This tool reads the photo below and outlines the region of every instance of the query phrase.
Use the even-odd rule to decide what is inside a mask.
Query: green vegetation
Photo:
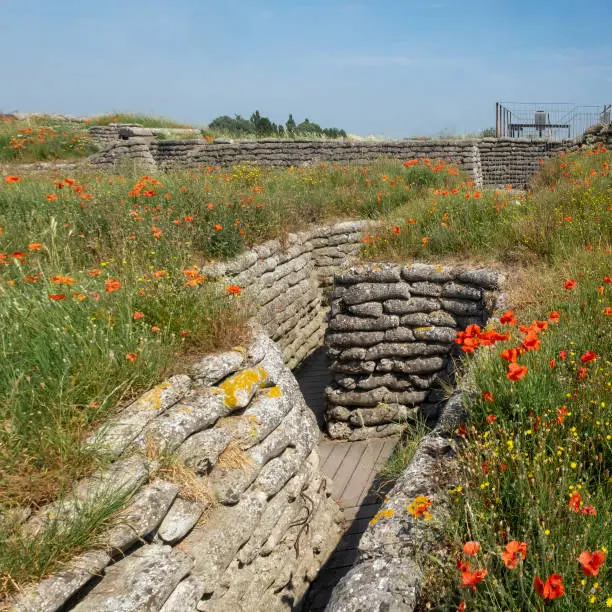
[[[169,362],[180,360],[184,352],[206,351],[234,343],[241,327],[240,297],[208,281],[199,269],[212,259],[232,257],[247,247],[316,221],[357,216],[374,218],[423,195],[422,174],[434,172],[422,164],[407,167],[396,161],[385,161],[368,168],[322,166],[310,169],[265,170],[243,165],[227,171],[210,170],[134,178],[87,175],[50,179],[32,176],[7,176],[0,185],[0,262],[2,266],[0,320],[3,330],[0,367],[1,420],[7,425],[0,430],[0,504],[45,502],[88,470],[92,460],[78,442],[117,404],[159,379]],[[455,174],[437,174],[438,184],[450,186],[459,181]],[[390,179],[395,185],[393,194],[383,198],[379,191]]]
[[[77,554],[90,549],[97,544],[104,545],[100,538],[102,532],[113,524],[113,518],[129,498],[129,492],[119,494],[103,494],[93,502],[78,505],[72,520],[50,519],[39,532],[24,533],[20,527],[18,514],[8,512],[0,516],[0,599],[29,582],[38,580],[52,571],[59,564],[68,562]]]
[[[291,113],[285,125],[276,124],[266,117],[260,115],[259,111],[255,111],[248,120],[238,115],[231,117],[226,115],[218,117],[210,123],[206,132],[212,135],[240,138],[284,137],[291,138],[299,137],[306,138],[346,138],[347,134],[344,130],[333,128],[323,128],[307,118],[297,125]]]
[[[188,124],[179,122],[167,118],[138,113],[112,113],[108,114],[92,117],[87,126],[101,126],[108,125],[112,123],[135,124],[139,124],[144,127],[155,128],[161,127],[172,128],[189,128],[194,127]]]
[[[404,431],[400,440],[396,446],[391,456],[381,469],[379,477],[382,482],[383,488],[388,484],[396,480],[407,467],[414,456],[421,440],[425,436],[428,431],[427,425],[421,419],[408,424],[408,427]]]
[[[523,323],[559,310],[559,321],[538,332],[541,346],[517,357],[529,370],[523,380],[511,381],[496,349],[479,349],[469,366],[475,387],[491,392],[494,401],[476,403],[463,452],[464,480],[453,494],[455,518],[447,533],[451,564],[430,577],[440,598],[431,604],[442,610],[469,598],[470,609],[539,609],[532,578],[562,572],[567,591],[555,604],[559,609],[582,609],[587,598],[610,596],[605,566],[600,570],[598,586],[575,570],[578,549],[600,550],[610,538],[610,358],[612,310],[609,263],[612,244],[610,154],[601,149],[568,156],[547,163],[529,195],[507,190],[480,192],[453,167],[440,162],[383,160],[364,167],[325,164],[312,168],[273,170],[241,165],[226,171],[212,169],[138,177],[83,174],[75,177],[5,176],[0,185],[0,323],[3,329],[0,363],[0,515],[18,505],[40,505],[67,494],[75,480],[102,466],[81,444],[89,432],[118,406],[155,382],[190,355],[240,342],[246,310],[240,292],[207,280],[201,268],[212,260],[231,257],[249,246],[313,223],[355,216],[384,221],[365,237],[364,258],[375,260],[465,260],[523,266],[512,270],[518,287],[510,296]],[[83,531],[56,534],[56,553],[30,548],[29,540],[19,552],[20,527],[5,519],[0,530],[7,552],[0,559],[0,572],[7,589],[51,570],[53,563],[85,545],[80,535],[115,512],[114,501],[95,513]],[[474,592],[456,587],[462,576],[454,564],[464,542],[478,539],[482,548],[472,567],[489,571]],[[528,542],[527,560],[511,571],[500,564],[500,549],[513,539]],[[398,449],[388,476],[399,473],[414,451],[415,444]],[[570,486],[583,497],[577,512],[568,507]],[[598,357],[583,364],[579,359],[592,350]],[[578,283],[571,291],[562,287],[570,277]],[[525,341],[512,326],[514,344]]]
[[[509,610],[540,611],[545,606],[566,611],[612,607],[611,574],[606,546],[611,541],[612,497],[610,470],[612,463],[612,356],[612,195],[611,154],[600,147],[551,160],[533,182],[531,193],[518,195],[509,190],[480,193],[467,182],[456,190],[435,190],[433,199],[418,200],[393,212],[385,227],[368,237],[367,258],[381,260],[477,261],[504,268],[510,277],[510,302],[514,308],[493,324],[508,339],[487,347],[478,328],[468,329],[461,340],[464,350],[475,355],[464,361],[466,379],[481,399],[470,406],[470,423],[456,433],[465,440],[458,459],[459,480],[450,492],[452,520],[446,525],[447,555],[429,568],[423,606],[437,610]]]
[[[28,162],[78,158],[88,156],[97,150],[91,141],[84,125],[79,123],[63,122],[58,120],[45,122],[39,117],[28,120],[17,120],[9,118],[0,119],[0,162]]]

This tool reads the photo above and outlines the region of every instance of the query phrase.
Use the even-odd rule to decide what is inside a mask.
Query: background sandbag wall
[[[34,533],[52,520],[74,520],[75,514],[101,496],[130,495],[128,502],[94,549],[78,556],[65,569],[26,589],[8,608],[23,612],[48,612],[60,609],[82,612],[155,611],[293,610],[339,540],[341,515],[338,505],[332,500],[330,484],[320,470],[317,444],[320,434],[314,415],[306,406],[296,380],[284,364],[279,348],[262,332],[257,332],[249,347],[207,356],[192,366],[189,375],[174,376],[130,404],[89,439],[90,447],[114,460],[108,469],[78,483],[71,496],[44,508],[29,518],[24,527]],[[168,469],[163,457],[173,457]]]
[[[100,126],[91,126],[88,131],[92,141],[101,147],[106,147],[117,142],[119,139],[119,130],[122,128],[126,128],[135,127],[139,128],[143,127],[139,124],[109,123],[111,124]]]
[[[362,231],[367,221],[348,221],[329,226],[316,227],[307,231],[288,235],[283,245],[277,240],[269,241],[242,254],[230,262],[211,265],[201,270],[209,278],[223,279],[227,285],[236,284],[243,290],[243,296],[255,318],[281,347],[286,362],[291,370],[316,348],[323,344],[323,336],[327,326],[328,304],[326,289],[331,286],[334,272],[350,265],[362,246]]]
[[[522,188],[526,187],[530,178],[538,172],[543,161],[567,149],[575,144],[574,140],[555,141],[503,138],[505,139],[487,138],[478,142],[480,154],[483,182],[484,186],[500,186],[509,185]]]
[[[151,171],[155,170],[157,166],[151,151],[152,143],[151,138],[132,138],[125,140],[118,140],[107,146],[99,152],[88,158],[89,165],[97,170],[100,170],[112,172],[118,170],[120,165],[124,167],[127,162],[132,163],[140,168],[144,171]]]
[[[240,164],[253,164],[283,167],[315,165],[322,162],[353,163],[367,163],[380,158],[388,157],[403,160],[420,159],[439,159],[456,163],[471,176],[476,187],[497,187],[509,185],[524,189],[532,176],[539,170],[540,162],[567,149],[575,148],[586,140],[584,136],[574,140],[554,141],[543,139],[497,139],[493,138],[450,140],[445,139],[381,141],[278,139],[265,139],[246,141],[233,141],[229,139],[218,139],[211,143],[203,139],[155,140],[148,142],[150,157],[145,160],[150,168],[151,160],[160,169],[212,166],[229,167]],[[142,148],[131,148],[125,145],[130,140],[112,143],[104,151],[89,158],[90,165],[97,168],[110,169],[121,159],[133,157],[137,161],[144,159]],[[589,134],[590,140],[599,139],[606,143],[610,138],[609,126],[594,126]]]
[[[417,263],[405,267],[393,264],[373,264],[357,266],[335,276],[331,307],[331,316],[325,340],[332,363],[333,385],[326,390],[328,406],[326,414],[328,432],[331,437],[352,440],[391,435],[403,430],[405,421],[419,414],[426,419],[435,422],[440,401],[445,397],[439,383],[450,380],[453,368],[451,357],[456,351],[456,332],[471,323],[484,324],[493,305],[494,294],[488,292],[499,289],[500,277],[490,270],[463,270]]]

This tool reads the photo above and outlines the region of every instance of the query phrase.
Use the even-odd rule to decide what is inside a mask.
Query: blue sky
[[[575,102],[581,104],[612,103],[612,39],[606,34],[612,21],[612,0],[530,0],[213,0],[0,0],[1,29],[0,50],[4,71],[0,99],[0,111],[30,111],[92,114],[116,111],[155,113],[202,126],[220,114],[249,114],[256,109],[276,122],[284,122],[290,111],[298,122],[306,117],[325,126],[337,126],[359,135],[375,134],[396,137],[470,132],[494,125],[496,100]]]

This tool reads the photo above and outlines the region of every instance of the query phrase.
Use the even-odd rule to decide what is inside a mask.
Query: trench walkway
[[[386,438],[352,442],[333,441],[325,438],[319,444],[320,463],[322,471],[331,479],[333,496],[343,508],[345,520],[345,532],[339,544],[311,587],[305,598],[304,610],[310,612],[324,609],[337,582],[348,572],[356,558],[358,544],[371,519],[379,509],[385,489],[377,478],[379,471],[391,454],[397,442],[397,437]],[[331,381],[325,349],[318,349],[302,363],[299,369],[294,372],[307,403],[315,413],[320,427],[324,429],[324,389]]]

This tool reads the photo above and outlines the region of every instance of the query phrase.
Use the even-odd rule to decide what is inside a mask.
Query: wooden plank
[[[371,483],[367,489],[362,492],[362,504],[366,504],[381,503],[386,493],[390,489],[391,483],[386,486],[382,486],[381,480],[377,476],[384,465],[391,455],[400,438],[394,437],[384,440],[383,447],[379,456],[374,465],[372,473],[372,479]]]
[[[342,504],[346,506],[345,499],[345,491],[357,469],[359,468],[361,459],[367,447],[367,442],[363,441],[351,442],[349,449],[343,460],[333,480],[333,490]]]
[[[334,445],[328,441],[323,441],[318,444],[319,461],[319,465],[323,465],[329,456],[332,450]]]
[[[336,443],[325,463],[321,468],[325,475],[333,480],[337,471],[350,448],[350,443]]]
[[[383,450],[384,444],[383,440],[378,439],[367,441],[367,445],[358,467],[353,478],[349,484],[343,495],[343,499],[346,506],[360,506],[365,495],[363,492],[368,489],[375,476],[374,467],[378,458]]]

